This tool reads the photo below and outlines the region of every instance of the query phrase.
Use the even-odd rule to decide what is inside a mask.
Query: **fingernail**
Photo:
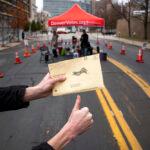
[[[80,98],[80,95],[78,93],[77,98]]]

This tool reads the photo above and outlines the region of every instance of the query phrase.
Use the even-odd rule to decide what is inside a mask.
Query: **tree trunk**
[[[131,36],[131,22],[129,18],[128,23],[128,34],[130,38]]]
[[[149,0],[145,0],[145,11],[144,24],[144,39],[147,40],[148,38],[148,12]]]
[[[129,0],[129,5],[128,3],[129,7],[128,20],[128,34],[130,38],[131,36],[131,2]]]

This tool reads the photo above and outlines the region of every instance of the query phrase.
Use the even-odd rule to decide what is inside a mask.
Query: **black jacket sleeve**
[[[29,107],[29,102],[23,102],[23,100],[27,86],[10,86],[8,87],[3,87],[1,88],[0,86],[0,111],[15,110],[27,107],[28,105]],[[54,150],[51,146],[46,143],[48,142],[44,142],[39,145],[32,148],[32,150]]]
[[[45,143],[42,143],[39,145],[32,148],[32,150],[54,150],[52,146],[48,145],[47,142],[43,142]]]
[[[15,110],[27,107],[29,104],[29,102],[23,102],[23,100],[26,88],[28,87],[26,86],[11,86],[7,87],[0,87],[0,111]]]

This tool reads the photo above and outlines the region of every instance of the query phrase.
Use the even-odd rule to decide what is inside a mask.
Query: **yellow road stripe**
[[[141,88],[150,99],[150,85],[139,76],[134,73],[131,69],[115,60],[111,58],[108,58],[109,61],[120,69],[135,81]]]
[[[96,92],[100,102],[102,106],[106,116],[111,128],[115,138],[116,138],[117,141],[119,146],[120,150],[129,150],[129,149],[124,139],[118,126],[115,120],[113,115],[112,114],[110,109],[109,108],[108,104],[106,103],[106,99],[104,97],[101,91],[102,90],[96,89]]]
[[[111,96],[106,88],[103,88],[102,91],[103,91],[108,103],[109,103],[110,106],[119,124],[122,129],[122,130],[128,141],[129,142],[132,149],[133,150],[142,150],[142,148],[138,141],[131,130],[123,116],[119,109],[115,103],[115,102]]]

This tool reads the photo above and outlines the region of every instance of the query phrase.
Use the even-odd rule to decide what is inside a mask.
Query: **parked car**
[[[66,34],[70,33],[70,30],[65,28],[57,28],[57,34]]]
[[[103,32],[102,30],[102,34],[107,35],[115,35],[116,34],[116,30],[106,30],[106,28]]]

